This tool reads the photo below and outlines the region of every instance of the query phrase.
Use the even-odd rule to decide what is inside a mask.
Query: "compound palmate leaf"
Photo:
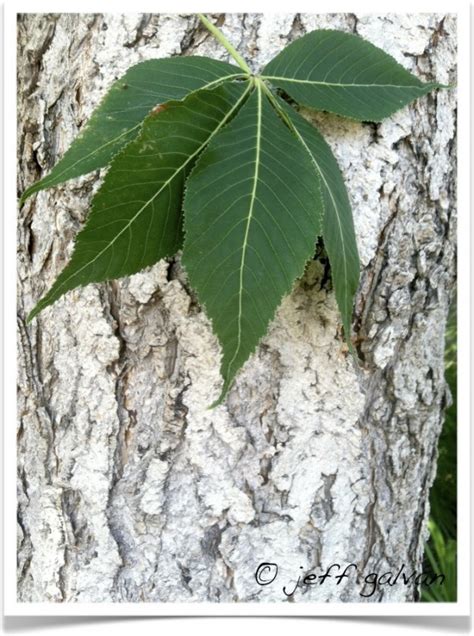
[[[184,202],[185,220],[185,239],[183,251],[183,263],[200,301],[204,306],[223,349],[221,368],[224,384],[218,403],[225,395],[236,373],[258,344],[284,295],[289,292],[296,278],[302,274],[306,262],[314,253],[316,239],[320,232],[321,192],[308,153],[275,113],[258,83],[257,87],[232,122],[217,135],[198,161],[188,180]]]
[[[336,159],[317,129],[302,117],[288,101],[363,121],[380,121],[413,100],[442,85],[422,82],[379,48],[355,35],[331,30],[314,31],[293,42],[265,66],[261,74],[255,74],[226,38],[204,15],[200,20],[232,56],[237,66],[201,57],[184,57],[149,61],[134,66],[114,85],[79,136],[50,174],[24,192],[21,202],[30,194],[109,164],[110,168],[95,198],[86,225],[78,235],[71,260],[50,289],[28,316],[29,320],[67,291],[79,286],[132,274],[183,248],[183,264],[222,346],[221,372],[224,382],[217,404],[223,400],[236,375],[265,334],[279,304],[314,253],[316,239],[322,235],[329,258],[333,283],[348,347],[355,354],[351,341],[352,308],[359,280],[359,258],[349,198]]]
[[[318,30],[309,33],[293,42],[276,56],[262,71],[262,77],[285,91],[298,103],[315,109],[327,111],[362,121],[380,121],[413,100],[440,86],[436,83],[423,83],[382,50],[358,36],[334,30]]]
[[[230,80],[242,75],[242,71],[237,67],[224,62],[203,57],[193,56],[148,60],[131,67],[122,77],[113,84],[103,101],[94,113],[83,130],[50,173],[25,191],[21,199],[21,204],[32,194],[107,165],[118,151],[138,134],[141,123],[150,110],[157,105],[172,99],[181,99],[191,92],[203,88],[210,88],[226,80]]]
[[[50,289],[28,316],[29,320],[68,291],[78,286],[133,274],[167,256],[173,255],[181,246],[181,205],[184,180],[196,157],[222,126],[229,121],[249,91],[248,83],[235,83],[193,93],[181,102],[169,102],[164,108],[148,116],[139,137],[133,141],[114,159],[102,185],[93,200],[91,213],[83,230],[79,233],[71,260]]]

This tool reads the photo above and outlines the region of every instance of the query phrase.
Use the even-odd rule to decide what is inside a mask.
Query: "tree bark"
[[[431,93],[380,124],[364,124],[320,113],[306,115],[316,122],[338,157],[351,199],[363,269],[353,324],[361,365],[358,369],[346,351],[326,260],[319,254],[285,300],[257,352],[243,368],[223,407],[206,410],[220,390],[218,343],[176,257],[129,278],[72,291],[27,326],[24,317],[65,265],[101,176],[96,173],[33,196],[19,212],[18,291],[19,370],[18,427],[18,600],[51,602],[112,601],[333,601],[378,602],[419,600],[417,581],[375,586],[363,580],[368,573],[421,573],[430,488],[436,469],[436,452],[446,395],[443,367],[444,329],[455,278],[455,90]],[[111,14],[27,14],[18,19],[19,192],[50,170],[78,133],[114,79],[139,60],[185,54],[227,59],[227,54],[191,15]],[[456,83],[456,26],[454,15],[385,15],[221,14],[221,28],[256,70],[289,42],[314,28],[334,28],[359,34],[385,50],[422,80]],[[301,573],[322,574],[333,563],[341,564],[323,584],[301,586],[289,597]],[[269,585],[258,585],[254,574],[262,561],[279,564],[278,577]],[[358,567],[338,586],[334,577],[352,562]]]

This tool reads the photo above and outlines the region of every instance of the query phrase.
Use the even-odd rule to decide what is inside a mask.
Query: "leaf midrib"
[[[255,204],[259,173],[261,142],[262,99],[262,91],[260,82],[256,82],[256,86],[258,102],[255,154],[255,167],[253,179],[253,184],[243,244],[239,275],[239,283],[238,300],[239,304],[237,320],[237,344],[234,354],[227,367],[227,376],[240,350],[241,345],[242,325],[243,276],[248,240],[249,231],[253,216],[254,204]]]
[[[333,86],[345,88],[384,88],[409,89],[422,90],[426,88],[426,85],[420,86],[411,85],[381,84],[367,84],[343,83],[298,79],[281,76],[266,76],[259,76],[264,80],[272,80],[283,81],[293,83],[298,83],[327,86]]]
[[[187,159],[160,188],[151,198],[147,200],[137,212],[112,240],[91,260],[86,263],[62,282],[56,290],[56,293],[68,283],[71,278],[75,277],[92,264],[108,250],[112,247],[121,235],[131,227],[131,226],[140,215],[173,180],[179,172],[180,172],[193,160],[195,156],[199,154],[203,149],[217,133],[233,113],[240,105],[247,95],[251,87],[250,82],[249,85],[242,95],[234,105],[228,112],[216,128],[194,153],[190,155]]]

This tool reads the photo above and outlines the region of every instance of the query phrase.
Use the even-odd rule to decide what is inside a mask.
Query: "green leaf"
[[[28,316],[28,321],[67,291],[79,286],[133,274],[167,256],[174,254],[181,246],[181,211],[184,180],[198,155],[221,127],[230,120],[250,90],[250,83],[233,83],[213,89],[195,92],[181,102],[169,102],[158,112],[150,114],[146,119],[140,136],[129,144],[114,160],[102,186],[93,199],[92,209],[84,229],[79,233],[71,260],[49,291],[38,303]]]
[[[406,70],[384,51],[358,36],[333,30],[318,30],[309,33],[290,44],[273,59],[263,70],[262,77],[285,91],[298,103],[315,109],[327,111],[362,121],[380,121],[415,99],[442,85],[435,83],[424,83]]]
[[[330,148],[317,129],[281,100],[278,101],[279,106],[288,117],[290,126],[309,154],[317,176],[321,183],[324,215],[323,220],[323,237],[326,250],[330,261],[333,284],[344,327],[345,336],[349,346],[352,350],[350,338],[352,313],[354,297],[359,284],[360,266],[351,208],[346,188],[337,162]]]
[[[107,165],[117,152],[137,135],[143,119],[154,106],[172,100],[181,99],[191,92],[203,88],[210,88],[227,79],[230,80],[242,75],[242,71],[237,67],[221,61],[196,56],[149,60],[131,67],[124,76],[115,82],[84,128],[49,175],[34,184],[26,190],[20,200],[20,205],[32,194]]]
[[[320,222],[321,194],[308,153],[279,118],[262,92],[261,82],[257,81],[257,87],[233,121],[216,137],[200,158],[187,181],[184,203],[185,219],[185,237],[182,260],[194,288],[212,323],[223,349],[221,368],[224,384],[218,403],[222,401],[237,372],[254,350],[264,334],[283,296],[289,293],[295,280],[304,270],[305,264],[314,252],[316,239],[321,229]]]
[[[223,400],[237,373],[264,336],[278,306],[314,253],[316,238],[322,234],[331,265],[333,283],[349,348],[353,352],[350,336],[353,301],[358,286],[360,266],[349,199],[336,160],[320,133],[270,90],[269,83],[303,105],[361,120],[379,121],[411,101],[442,85],[422,83],[382,50],[356,36],[336,31],[313,31],[289,46],[264,68],[263,75],[254,77],[245,61],[214,24],[200,14],[201,20],[228,51],[240,67],[200,57],[154,60],[137,65],[116,82],[79,137],[48,176],[28,189],[21,198],[108,164],[112,164],[95,198],[87,223],[78,236],[72,258],[54,284],[29,315],[28,321],[67,291],[78,286],[133,274],[178,250],[182,245],[182,209],[185,229],[183,264],[222,346],[221,370],[224,382],[217,404]]]

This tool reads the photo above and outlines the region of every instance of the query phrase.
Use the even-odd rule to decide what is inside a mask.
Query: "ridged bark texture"
[[[26,602],[137,601],[350,601],[377,602],[418,600],[416,582],[379,586],[371,596],[360,596],[369,572],[420,572],[428,513],[428,494],[436,469],[436,451],[447,393],[443,373],[444,328],[455,281],[455,89],[429,94],[377,126],[321,114],[312,115],[339,159],[352,203],[363,270],[355,308],[354,329],[362,364],[356,368],[344,345],[326,258],[320,253],[283,303],[258,351],[246,365],[224,405],[207,411],[220,389],[218,345],[207,318],[198,305],[177,257],[129,278],[71,292],[27,326],[24,317],[65,264],[100,179],[96,173],[32,197],[18,213],[19,416],[18,421],[18,599]],[[19,192],[48,171],[67,148],[115,78],[139,60],[181,54],[229,58],[193,15],[108,14],[27,14],[18,19]],[[424,81],[456,82],[456,24],[453,15],[380,15],[228,14],[219,16],[219,25],[255,71],[300,34],[318,28],[334,28],[359,34],[385,50]],[[285,596],[302,572],[320,573],[333,563],[358,565],[359,577],[298,588],[291,599]],[[258,586],[254,574],[260,562],[278,563],[279,573],[273,584]]]

